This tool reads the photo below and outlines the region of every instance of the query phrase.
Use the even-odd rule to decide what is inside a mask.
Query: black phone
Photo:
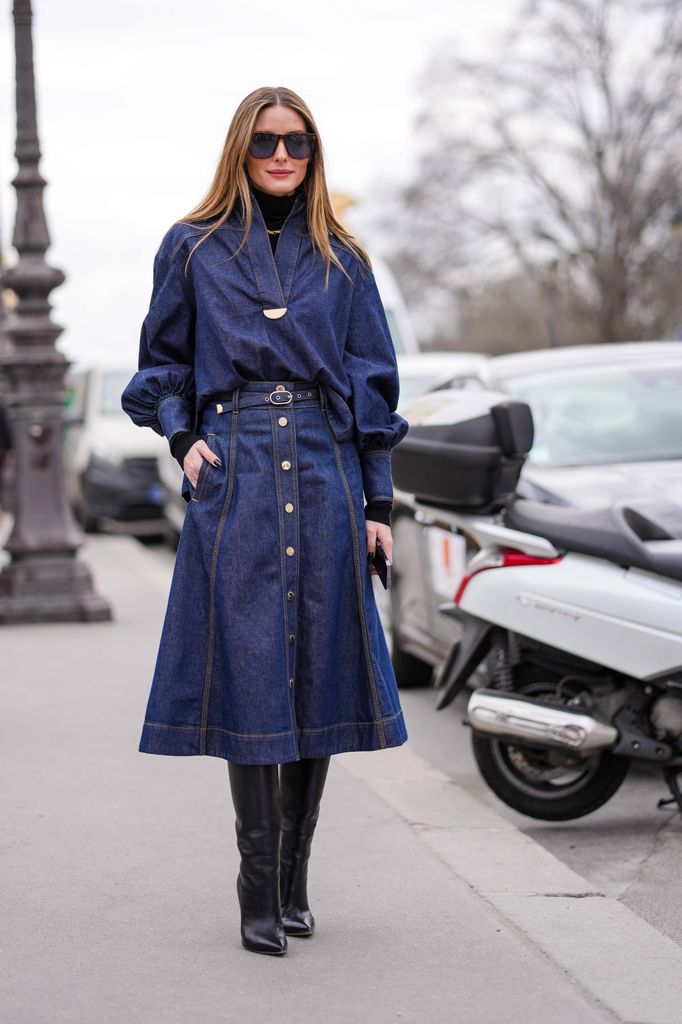
[[[372,567],[376,569],[378,575],[381,582],[385,589],[390,589],[392,580],[391,573],[392,562],[387,556],[381,543],[377,538],[376,543],[376,554],[374,555],[368,551],[368,559]]]

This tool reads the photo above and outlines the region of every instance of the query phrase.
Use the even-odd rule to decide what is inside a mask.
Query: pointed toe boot
[[[320,804],[330,762],[330,756],[306,760],[281,764],[280,785],[282,816],[282,833],[280,853],[280,888],[283,926],[287,935],[303,937],[312,935],[315,928],[315,920],[308,903],[307,886],[308,867],[314,831],[318,820]]]
[[[228,762],[230,784],[236,817],[237,844],[241,857],[240,868],[237,880],[237,891],[241,915],[241,938],[243,947],[253,952],[281,955],[287,951],[287,941],[281,914],[279,876],[279,853],[281,829],[281,812],[277,764],[259,765],[244,765]]]

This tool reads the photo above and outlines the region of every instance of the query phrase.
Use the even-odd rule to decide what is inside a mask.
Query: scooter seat
[[[518,497],[505,511],[505,524],[510,528],[544,537],[557,548],[603,559],[623,566],[640,568],[659,575],[682,581],[682,508],[674,503],[658,499],[616,503],[602,508],[590,509],[557,506]]]

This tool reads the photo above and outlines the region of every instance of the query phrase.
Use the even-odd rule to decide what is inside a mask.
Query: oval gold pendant
[[[266,309],[262,310],[265,316],[270,319],[278,319],[284,316],[287,312],[287,306],[282,308]]]

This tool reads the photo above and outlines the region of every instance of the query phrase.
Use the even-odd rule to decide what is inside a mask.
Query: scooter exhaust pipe
[[[474,691],[469,701],[467,712],[469,725],[479,733],[536,745],[562,749],[587,754],[614,746],[618,742],[619,734],[615,727],[597,719],[587,712],[571,710],[544,703],[529,697],[483,688]]]

